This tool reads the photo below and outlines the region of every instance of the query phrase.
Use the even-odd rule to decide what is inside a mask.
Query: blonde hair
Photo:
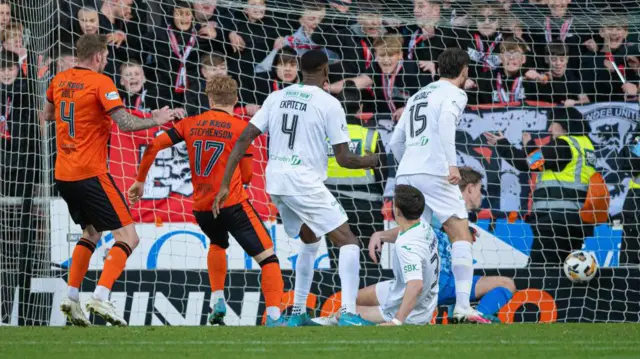
[[[94,55],[103,51],[107,50],[107,39],[105,35],[97,34],[85,34],[80,37],[76,44],[76,56],[79,61],[84,61],[90,59]]]
[[[215,76],[209,80],[206,85],[206,93],[208,97],[215,105],[224,106],[231,106],[236,105],[238,88],[237,82],[229,76]]]
[[[386,35],[382,37],[375,40],[374,44],[374,48],[376,52],[387,54],[395,54],[403,52],[403,37],[400,35]]]

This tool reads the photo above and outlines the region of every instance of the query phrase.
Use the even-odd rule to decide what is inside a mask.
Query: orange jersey
[[[105,75],[83,68],[76,67],[57,74],[52,80],[47,92],[47,100],[55,106],[55,110],[57,145],[57,156],[55,168],[55,178],[64,181],[77,181],[107,173],[108,144],[111,130],[111,118],[109,114],[123,105],[115,85],[111,79]]]
[[[146,149],[141,162],[137,178],[137,182],[144,182],[157,153],[161,150],[185,140],[188,151],[194,194],[193,211],[211,211],[213,203],[221,185],[228,159],[235,144],[240,135],[247,126],[246,122],[226,112],[214,109],[192,117],[188,117],[182,120],[171,129],[157,137]],[[229,195],[222,207],[228,207],[249,199],[243,187],[242,177],[246,177],[237,167],[231,179],[229,190]],[[246,159],[251,159],[252,153],[251,147],[245,155]]]

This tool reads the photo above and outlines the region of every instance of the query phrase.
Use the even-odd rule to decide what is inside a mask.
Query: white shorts
[[[392,300],[389,297],[390,288],[395,284],[395,280],[387,280],[376,284],[375,288],[376,296],[379,304],[379,310],[383,319],[388,322],[394,318],[399,309],[401,304],[401,300]],[[414,308],[405,321],[405,324],[416,325],[425,325],[430,323],[436,306],[437,299],[430,304],[428,309],[420,308],[423,306],[416,305],[419,309]]]
[[[468,214],[462,194],[458,186],[450,184],[446,177],[423,174],[414,174],[412,175],[403,175],[396,178],[396,184],[401,184],[410,185],[422,192],[425,198],[425,210],[422,216],[423,221],[427,223],[432,223],[432,215],[438,220],[440,224],[444,224],[449,218],[454,217],[461,219],[468,219]]]
[[[285,231],[290,238],[296,237],[300,232],[303,223],[307,225],[314,233],[318,238],[334,230],[349,220],[345,211],[341,205],[329,191],[326,187],[320,192],[308,195],[297,195],[293,196],[281,195],[269,195],[276,206],[282,219]]]

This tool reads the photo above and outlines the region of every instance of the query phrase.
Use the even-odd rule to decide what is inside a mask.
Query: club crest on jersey
[[[117,91],[113,91],[106,94],[105,95],[105,96],[107,100],[117,100],[119,97],[119,95]]]

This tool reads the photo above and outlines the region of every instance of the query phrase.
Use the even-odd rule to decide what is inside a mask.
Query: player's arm
[[[402,302],[395,316],[393,323],[397,325],[404,323],[417,303],[417,299],[423,288],[422,261],[419,255],[411,250],[415,250],[405,246],[396,247],[396,250],[400,264],[403,269],[403,279],[406,284],[405,290]]]
[[[45,104],[43,117],[44,121],[55,121],[55,108],[54,104],[48,101]]]
[[[47,89],[46,94],[46,99],[42,119],[45,121],[54,121],[55,119],[55,108],[53,94],[53,80],[52,82]]]
[[[409,111],[405,110],[402,115],[394,129],[393,133],[388,146],[391,151],[396,159],[399,163],[404,155],[406,138],[405,126],[410,120],[409,116],[414,111]],[[410,104],[411,100],[407,104],[406,108],[410,108],[414,105]]]
[[[153,110],[150,117],[146,118],[141,118],[130,113],[123,107],[115,109],[111,114],[112,119],[116,122],[120,130],[124,132],[132,132],[151,128],[162,125],[175,119],[183,118],[186,115],[182,109],[171,110],[167,105],[161,109]]]
[[[351,169],[370,168],[374,168],[379,166],[380,162],[378,155],[372,155],[362,156],[355,154],[349,150],[348,144],[350,140],[345,112],[339,102],[335,100],[335,105],[330,106],[327,110],[324,121],[325,125],[325,132],[333,149],[337,163],[342,167]]]
[[[404,323],[417,303],[417,299],[423,288],[423,279],[415,279],[413,280],[409,280],[406,284],[404,295],[401,305],[396,314],[395,318],[399,323],[393,322],[398,325]]]
[[[254,119],[249,123],[240,136],[235,144],[227,162],[220,189],[214,201],[213,209],[214,216],[218,216],[220,207],[227,198],[231,179],[235,170],[247,151],[253,140],[263,132],[252,123]],[[257,117],[262,109],[261,108],[256,115]]]
[[[381,252],[383,243],[395,243],[400,230],[398,226],[389,230],[376,232],[371,236],[368,247],[370,257],[374,263],[378,263],[378,256],[377,254]]]
[[[364,156],[360,156],[354,153],[349,150],[348,142],[344,142],[346,143],[341,143],[332,145],[337,163],[342,167],[350,169],[371,168],[379,167],[380,163],[379,155],[376,154]]]
[[[141,160],[135,182],[129,189],[128,194],[131,204],[137,203],[142,197],[144,190],[144,185],[148,173],[159,151],[163,150],[183,141],[183,139],[176,128],[173,128],[168,131],[161,134],[154,139],[146,148]]]
[[[250,183],[252,178],[253,172],[253,152],[250,148],[244,155],[244,156],[240,162],[240,168],[242,183],[246,185]]]

